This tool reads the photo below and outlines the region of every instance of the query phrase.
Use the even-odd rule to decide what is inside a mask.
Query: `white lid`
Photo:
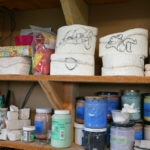
[[[55,112],[53,113],[60,115],[65,115],[69,114],[69,110],[55,110]]]
[[[84,128],[85,131],[94,132],[106,132],[106,128],[98,129],[86,128]]]
[[[24,129],[22,130],[31,131],[35,130],[35,126],[27,126],[22,128]]]
[[[84,129],[84,124],[73,123],[75,124],[74,125],[75,128],[79,128]]]
[[[52,109],[51,111],[51,108],[37,108],[36,111],[36,113],[51,113]]]

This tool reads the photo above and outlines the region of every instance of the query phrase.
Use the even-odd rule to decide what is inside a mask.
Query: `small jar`
[[[34,141],[35,131],[35,127],[33,126],[26,126],[28,127],[23,127],[23,141],[26,142],[33,142]]]
[[[145,95],[144,93],[144,120],[148,122],[150,122],[150,93],[146,93]]]
[[[37,110],[36,108],[35,123],[34,121],[35,127],[35,136],[37,139],[46,140],[47,138],[47,133],[49,129],[50,131],[51,127],[51,113],[50,115],[51,111],[51,108],[38,108]]]
[[[134,126],[133,127],[135,132],[134,136],[135,134],[135,140],[142,140],[143,138],[143,129],[142,122],[137,122],[137,124],[136,122]]]
[[[96,95],[98,96],[102,96],[106,97],[107,101],[107,119],[112,119],[112,112],[110,111],[115,110],[119,109],[118,108],[119,102],[119,96],[117,92],[97,92]]]
[[[83,97],[77,97],[76,100],[76,122],[79,123],[83,124],[84,122],[84,114],[85,102],[85,98]]]
[[[128,104],[129,105],[134,104],[134,108],[138,110],[139,111],[135,113],[131,113],[130,116],[130,120],[140,120],[141,116],[141,98],[138,92],[139,91],[131,90],[125,90],[123,96],[121,98],[122,106],[123,108],[124,104]]]
[[[71,146],[71,141],[72,137],[71,139],[72,129],[72,117],[69,113],[69,110],[55,110],[54,115],[52,117],[52,127],[51,142],[51,146],[57,148],[66,148]]]

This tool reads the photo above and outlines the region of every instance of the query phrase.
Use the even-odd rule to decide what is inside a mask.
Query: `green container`
[[[141,98],[138,92],[134,90],[127,90],[123,93],[125,94],[121,97],[122,106],[123,108],[124,104],[129,104],[130,105],[134,103],[134,108],[136,108],[139,112],[135,113],[131,113],[130,116],[130,120],[140,120],[141,118],[141,110],[140,112],[141,109]]]
[[[61,148],[66,148],[71,146],[71,142],[72,138],[71,136],[72,134],[71,130],[72,124],[71,126],[72,120],[72,118],[70,114],[69,116],[69,111],[67,110],[55,110],[55,114],[52,117],[52,130],[51,141],[51,145],[52,147]]]

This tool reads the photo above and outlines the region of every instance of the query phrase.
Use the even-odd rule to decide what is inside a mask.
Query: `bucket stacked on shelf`
[[[148,32],[146,29],[140,28],[134,28],[136,29],[131,29],[124,32],[117,33],[108,35],[104,37],[100,38],[99,52],[99,56],[102,57],[103,64],[102,71],[102,76],[144,76],[144,60],[148,55]]]
[[[107,119],[107,100],[103,97],[95,96],[97,97],[91,96],[87,97],[84,98],[86,98],[85,105],[84,125],[85,126],[84,139],[84,145],[85,149],[94,149],[105,150],[106,148],[106,137]]]
[[[51,75],[94,75],[95,71],[94,55],[95,53],[96,40],[97,32],[98,32],[97,28],[88,26],[80,25],[71,25],[69,26],[64,26],[58,29],[55,54],[52,55],[51,60],[52,60],[51,65]]]

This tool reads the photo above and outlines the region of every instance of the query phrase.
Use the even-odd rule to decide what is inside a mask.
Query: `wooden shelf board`
[[[14,148],[19,149],[30,150],[34,150],[32,149],[37,150],[42,150],[40,149],[45,150],[60,150],[60,149],[51,147],[50,145],[39,145],[37,142],[27,143],[20,141],[13,142],[9,141],[0,141],[0,146],[3,147]],[[68,148],[61,149],[62,150],[67,150],[65,149],[70,150],[84,150],[82,147],[75,144],[73,144],[72,147]]]
[[[110,76],[53,76],[47,75],[43,76],[27,75],[0,75],[0,80],[3,81],[50,81],[67,82],[74,82],[78,83],[82,82],[87,83],[150,83],[150,77],[138,77],[130,76],[126,77],[122,76],[118,77],[112,76],[108,77]]]
[[[14,1],[10,0],[0,0],[0,6],[2,6],[6,7],[10,9],[25,10],[34,9],[38,9],[53,8],[59,7],[61,6],[60,4],[60,0],[12,0]],[[89,4],[95,4],[108,3],[112,3],[117,2],[128,1],[126,0],[84,0]]]

